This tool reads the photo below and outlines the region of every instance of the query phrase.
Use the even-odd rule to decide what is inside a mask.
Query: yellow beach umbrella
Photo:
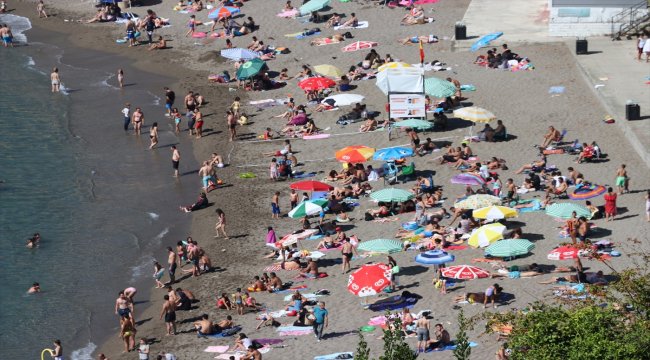
[[[323,65],[318,65],[314,66],[314,70],[318,73],[325,76],[334,77],[339,77],[343,75],[343,72],[335,66],[326,64],[321,64]]]
[[[379,72],[383,71],[387,69],[404,68],[408,68],[412,67],[412,65],[407,63],[401,62],[389,62],[378,67]]]
[[[453,115],[454,117],[474,122],[475,123],[486,123],[496,119],[495,115],[489,111],[479,107],[473,106],[468,107],[464,107],[453,111]]]
[[[475,230],[471,235],[468,241],[468,245],[475,247],[485,247],[490,245],[498,240],[503,239],[503,233],[506,228],[504,225],[497,223],[493,223],[491,224],[485,225]]]
[[[518,212],[515,209],[503,206],[496,206],[492,205],[494,206],[490,206],[474,210],[472,214],[474,218],[482,219],[495,220],[516,217]]]

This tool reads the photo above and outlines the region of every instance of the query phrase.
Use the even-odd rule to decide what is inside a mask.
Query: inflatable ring
[[[601,185],[590,185],[588,186],[584,186],[577,189],[572,193],[569,194],[569,198],[572,200],[583,200],[592,198],[600,195],[606,192],[606,188]]]
[[[49,352],[50,354],[50,356],[54,356],[54,350],[52,349],[45,348],[41,353],[41,360],[44,360],[45,352]]]
[[[367,326],[362,326],[359,330],[359,331],[364,332],[373,332],[376,328],[375,326],[369,325],[365,325]]]

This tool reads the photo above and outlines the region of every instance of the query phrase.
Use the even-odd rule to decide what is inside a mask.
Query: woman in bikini
[[[144,123],[144,116],[142,110],[138,106],[132,115],[132,123],[134,127],[134,130],[136,135],[140,135],[141,133],[142,126]]]
[[[152,125],[151,129],[150,127],[150,133],[149,135],[151,143],[149,148],[150,150],[154,148],[158,143],[158,124],[159,123],[155,122]]]
[[[344,41],[344,38],[342,34],[336,34],[330,37],[318,38],[317,38],[311,41],[310,44],[311,46],[317,45],[315,46],[325,45],[337,43]]]

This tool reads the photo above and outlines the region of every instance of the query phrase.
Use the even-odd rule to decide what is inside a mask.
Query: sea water
[[[98,343],[118,333],[118,319],[112,311],[118,291],[128,286],[138,286],[136,309],[144,307],[152,284],[153,259],[166,263],[164,249],[187,235],[189,215],[178,211],[178,205],[194,203],[199,185],[198,177],[194,172],[176,181],[172,177],[170,144],[176,144],[184,155],[181,169],[195,169],[187,134],[174,135],[170,120],[162,116],[163,108],[153,105],[166,79],[149,77],[123,65],[128,85],[123,91],[116,87],[114,73],[121,59],[94,52],[59,48],[55,44],[37,43],[24,44],[31,36],[20,33],[31,28],[26,18],[2,15],[0,21],[9,24],[23,46],[0,50],[0,246],[0,359],[38,359],[43,348],[53,348],[53,339],[62,339],[66,357],[78,360],[90,359]],[[140,137],[123,131],[120,111],[126,101],[142,107],[149,125],[154,121],[159,121],[160,148],[149,151],[148,126]],[[54,94],[50,91],[49,73],[54,65],[59,68],[65,92]],[[43,237],[36,249],[25,248],[26,240],[36,231]],[[29,295],[25,293],[33,282],[40,282],[42,293]]]

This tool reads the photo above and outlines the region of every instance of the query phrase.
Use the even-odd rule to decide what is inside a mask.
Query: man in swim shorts
[[[280,192],[275,192],[275,193],[272,198],[272,205],[271,203],[272,209],[272,218],[279,219],[280,213],[281,213],[279,203],[279,198]]]
[[[165,106],[167,114],[166,116],[170,116],[171,115],[171,111],[175,100],[175,95],[174,91],[173,91],[167,87],[164,87],[165,95]]]
[[[124,291],[120,291],[116,300],[115,305],[115,313],[121,317],[125,317],[133,320],[132,314],[134,309],[132,301],[125,295]]]
[[[618,189],[619,194],[622,194],[627,191],[627,181],[628,179],[626,170],[626,166],[627,165],[623,164],[617,170],[616,174],[616,178],[615,182]]]
[[[169,295],[165,295],[164,298],[165,302],[163,304],[160,315],[160,319],[164,318],[165,324],[166,322],[167,335],[176,335],[176,323],[175,325],[176,319],[175,310],[176,306],[175,302],[170,299]]]
[[[174,177],[178,177],[179,175],[179,171],[180,153],[175,145],[171,145],[172,153],[172,164],[174,171]]]

